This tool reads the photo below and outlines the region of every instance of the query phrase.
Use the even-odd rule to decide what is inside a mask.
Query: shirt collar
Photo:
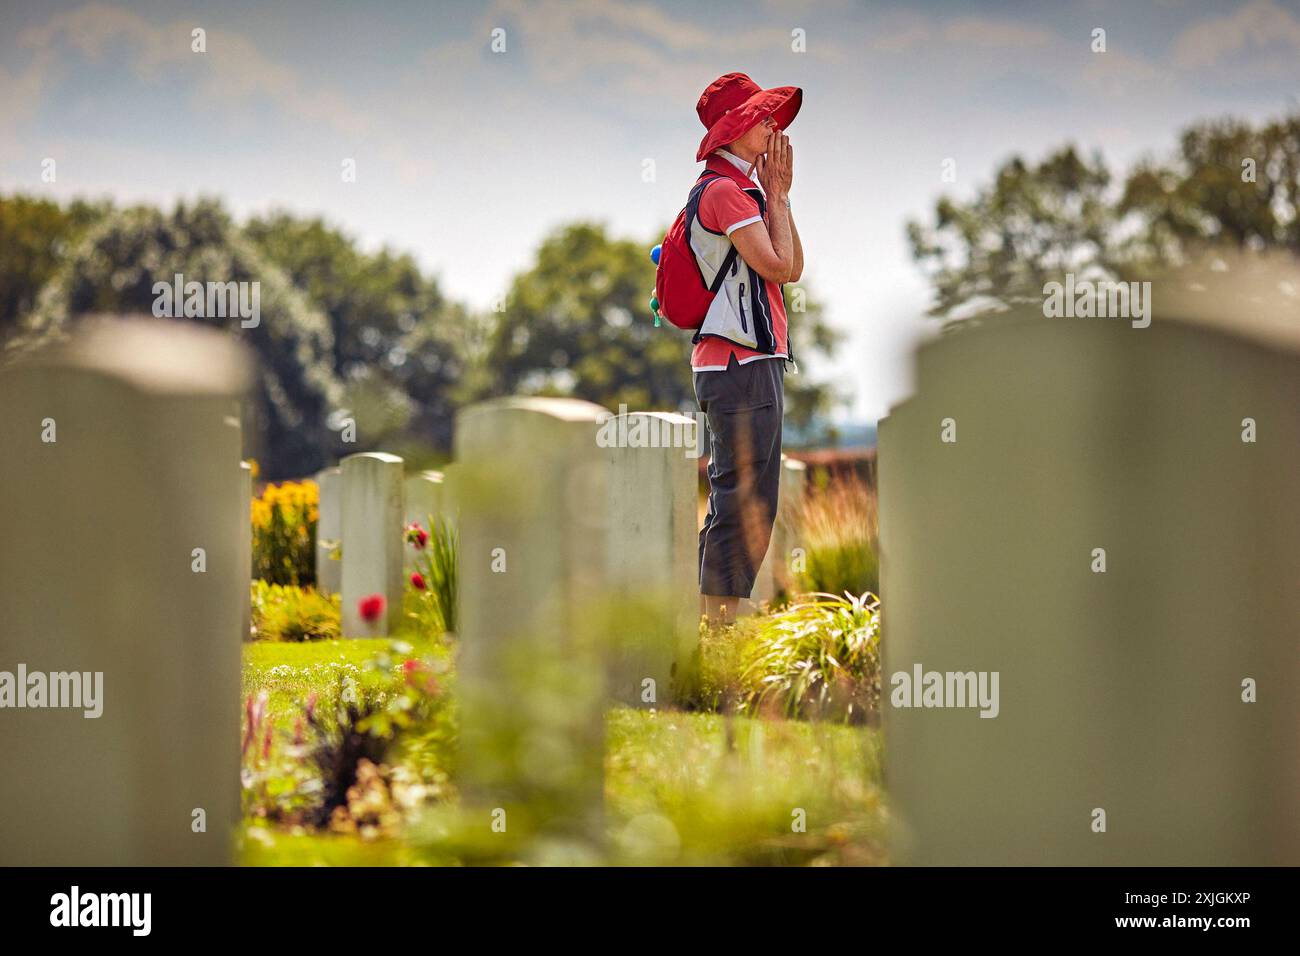
[[[751,164],[725,149],[720,148],[715,150],[715,154],[720,156],[727,160],[743,173],[748,175]]]
[[[746,175],[750,164],[742,159],[720,148],[710,155],[706,161],[706,169],[729,176],[744,188],[755,188],[756,184],[753,178]]]

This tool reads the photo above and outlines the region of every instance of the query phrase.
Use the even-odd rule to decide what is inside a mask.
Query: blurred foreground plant
[[[366,839],[395,833],[404,813],[427,801],[445,797],[454,727],[444,685],[451,658],[445,647],[435,648],[431,659],[410,656],[412,645],[395,640],[360,666],[350,664],[327,667],[333,682],[273,715],[266,687],[246,700],[242,779],[247,814],[282,824],[358,834]],[[293,672],[297,669],[282,664],[266,672],[267,678],[280,678],[280,671]]]
[[[338,596],[323,595],[312,588],[287,585],[272,584],[260,579],[251,581],[252,597],[253,639],[275,641],[295,641],[331,640],[340,637],[340,609]]]

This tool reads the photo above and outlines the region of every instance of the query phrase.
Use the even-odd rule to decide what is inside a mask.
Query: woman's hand
[[[757,169],[759,181],[768,199],[783,199],[787,196],[792,183],[793,167],[793,152],[788,136],[778,129],[774,128],[769,135],[767,149],[757,160]]]

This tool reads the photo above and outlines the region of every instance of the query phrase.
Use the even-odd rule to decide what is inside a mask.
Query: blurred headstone
[[[252,497],[252,469],[250,463],[242,460],[239,463],[239,492],[241,513],[247,517],[240,526],[240,544],[241,552],[246,564],[243,570],[239,599],[242,612],[242,620],[239,633],[241,640],[250,640],[252,635],[251,590],[253,567],[251,511]]]
[[[604,665],[600,620],[607,573],[607,460],[596,439],[598,421],[609,414],[598,405],[569,399],[512,398],[469,406],[458,413],[455,437],[456,474],[453,488],[459,511],[461,647],[458,678],[461,695],[460,787],[485,836],[502,847],[539,846],[530,838],[541,835],[570,847],[592,847],[602,840]]]
[[[790,568],[791,550],[797,546],[799,527],[798,514],[806,488],[806,465],[801,461],[782,455],[777,512],[768,549],[759,570],[751,598],[756,604],[771,603],[783,594],[789,595],[795,590],[795,580]]]
[[[344,458],[341,463],[342,557],[341,603],[343,635],[349,637],[386,636],[401,620],[404,583],[402,523],[405,512],[403,500],[403,458],[386,453],[359,453]],[[369,620],[365,619],[365,601],[382,600],[382,605]]]
[[[610,693],[617,700],[636,707],[662,707],[669,703],[674,679],[689,662],[698,640],[699,604],[696,559],[698,546],[697,501],[696,427],[694,418],[663,412],[636,412],[612,416],[600,427],[609,435],[631,437],[630,441],[606,442],[609,502],[607,565],[619,621],[612,630]]]
[[[888,785],[903,828],[902,857],[921,864],[1280,865],[1300,860],[1300,678],[1295,627],[1300,615],[1300,511],[1294,502],[1300,457],[1300,326],[1258,306],[1261,282],[1230,296],[1206,294],[1204,284],[1156,287],[1154,319],[1146,329],[1110,318],[1050,319],[1033,310],[941,337],[919,351],[916,394],[880,424],[879,467],[884,675],[882,682]],[[971,707],[893,707],[890,695],[916,689],[928,673],[999,673],[997,716],[984,719]]]
[[[320,470],[314,477],[318,488],[318,513],[315,574],[317,590],[328,595],[341,593],[342,575],[342,562],[330,556],[340,544],[342,536],[342,474],[339,466]]]
[[[200,326],[145,319],[83,320],[68,341],[0,371],[0,605],[0,766],[0,862],[6,865],[214,865],[231,863],[231,827],[239,816],[239,712],[242,610],[235,594],[248,591],[247,510],[234,477],[241,450],[240,431],[230,407],[250,387],[250,357],[231,337]]]

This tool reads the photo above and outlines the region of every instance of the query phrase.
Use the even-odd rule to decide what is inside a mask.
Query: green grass
[[[275,642],[251,642],[243,646],[242,695],[247,696],[265,690],[269,693],[268,710],[273,715],[282,715],[297,708],[313,692],[324,694],[332,691],[338,676],[350,674],[363,682],[367,679],[362,673],[365,663],[390,650],[392,640],[385,638],[359,638],[297,643]],[[399,646],[410,647],[408,657],[418,657],[433,653],[436,646],[434,642],[405,638]]]
[[[867,728],[803,721],[754,719],[668,710],[646,711],[613,706],[606,714],[605,802],[609,860],[629,864],[883,864],[886,818],[880,785],[879,734]],[[282,726],[291,723],[310,693],[330,694],[343,673],[368,681],[363,665],[377,655],[435,656],[443,652],[438,642],[412,642],[410,651],[392,655],[388,639],[355,639],[300,644],[258,643],[244,645],[244,694],[268,693],[267,709]],[[238,834],[239,859],[245,865],[444,865],[459,862],[416,822],[408,838],[368,840],[299,827],[289,828],[249,819]]]
[[[880,778],[878,734],[864,728],[801,721],[767,720],[673,711],[649,712],[614,707],[606,716],[606,804],[614,843],[626,862],[674,864],[789,864],[822,863],[883,864],[884,816]],[[794,825],[801,816],[804,832],[795,833]]]
[[[365,841],[351,836],[312,832],[291,833],[257,824],[245,823],[240,829],[237,838],[237,854],[242,865],[295,867],[318,866],[342,866],[346,867],[419,865],[422,861],[415,850],[402,841],[392,840]]]

